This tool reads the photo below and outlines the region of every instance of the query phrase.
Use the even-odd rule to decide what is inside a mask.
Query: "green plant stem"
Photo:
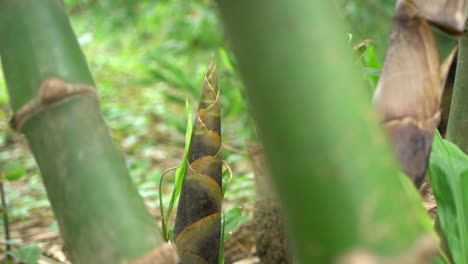
[[[10,239],[11,241],[9,226],[8,208],[7,207],[6,198],[4,189],[4,185],[2,181],[0,181],[0,192],[1,200],[3,211],[3,220],[5,237],[6,243],[5,245],[7,260],[12,261],[13,259],[9,252],[11,252],[11,248]]]
[[[455,144],[466,153],[468,153],[468,138],[467,134],[468,128],[468,120],[466,117],[468,113],[468,71],[468,38],[465,36],[461,36],[459,42],[459,47],[457,65],[451,105],[447,128],[446,138]]]
[[[47,104],[28,119],[22,129],[40,169],[53,210],[56,216],[65,245],[73,263],[118,263],[139,258],[162,244],[162,239],[141,198],[131,180],[123,158],[114,144],[100,112],[98,100],[95,95],[88,93],[60,100],[52,104]],[[13,111],[16,112],[33,99],[37,100],[41,84],[52,78],[68,83],[93,86],[94,82],[80,48],[64,10],[62,0],[1,0],[0,5],[0,54]]]
[[[161,230],[163,237],[164,240],[167,241],[169,240],[168,233],[168,222],[170,215],[165,215],[164,210],[164,206],[163,202],[162,195],[159,195],[159,203],[161,219],[162,230]],[[165,175],[169,172],[177,169],[183,165],[179,164],[178,166],[167,169],[162,173],[159,184],[159,194],[160,194],[164,193],[162,191],[163,181],[165,177]]]
[[[375,255],[402,256],[425,231],[418,219],[419,205],[403,191],[396,164],[374,110],[369,101],[367,92],[353,61],[350,48],[346,46],[346,31],[333,6],[333,1],[304,1],[298,0],[284,1],[218,0],[220,11],[233,47],[258,127],[265,146],[266,155],[284,210],[299,262],[304,263],[333,263],[339,257],[353,249],[367,249]]]

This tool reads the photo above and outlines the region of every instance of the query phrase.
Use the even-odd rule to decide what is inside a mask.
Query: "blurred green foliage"
[[[41,249],[38,245],[32,244],[33,245],[28,245],[22,246],[15,250],[7,253],[12,256],[18,261],[21,263],[28,264],[37,264],[41,253]]]
[[[355,44],[367,39],[372,40],[375,48],[375,53],[378,60],[383,61],[387,47],[387,44],[390,32],[394,7],[397,1],[395,0],[336,0],[340,11],[346,19],[349,31],[349,32],[353,37]],[[444,59],[454,47],[456,39],[445,34],[437,30],[434,30],[439,47],[442,59]]]
[[[442,230],[445,236],[450,253],[455,263],[468,263],[468,193],[465,191],[468,187],[468,156],[454,144],[441,138],[441,135],[437,132],[434,140],[429,171],[429,177],[437,203],[437,216]]]
[[[388,38],[390,31],[393,11],[396,1],[397,0],[337,0],[340,10],[348,23],[349,33],[353,34],[353,39],[358,42],[368,39],[373,40],[379,60],[383,61],[387,45]]]
[[[72,22],[96,80],[105,119],[112,130],[114,137],[125,153],[131,173],[151,208],[159,207],[156,202],[158,197],[157,186],[162,171],[179,163],[183,158],[184,135],[186,124],[185,99],[196,105],[208,60],[213,52],[218,59],[218,78],[222,94],[223,140],[236,152],[224,151],[224,158],[228,160],[235,159],[236,179],[240,182],[247,182],[249,186],[245,190],[248,195],[241,197],[234,192],[228,195],[227,200],[239,204],[245,203],[245,199],[253,199],[251,176],[248,172],[244,144],[250,137],[249,123],[246,104],[242,96],[242,87],[237,75],[228,59],[233,57],[224,49],[225,45],[215,9],[211,1],[200,0],[190,1],[68,1],[67,6]],[[172,185],[163,187],[163,204],[170,203]]]

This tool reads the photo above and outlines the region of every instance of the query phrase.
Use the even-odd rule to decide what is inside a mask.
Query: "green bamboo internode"
[[[10,98],[10,103],[14,113],[12,124],[14,128],[24,133],[38,165],[70,259],[74,263],[128,263],[152,252],[160,257],[171,251],[165,248],[163,254],[158,249],[162,244],[162,239],[155,224],[146,209],[143,202],[130,178],[122,156],[112,140],[101,114],[93,80],[83,55],[64,10],[62,0],[0,0],[0,54]]]
[[[346,31],[332,0],[305,1],[301,0],[217,0],[225,26],[226,32],[231,42],[265,149],[266,159],[272,175],[273,183],[279,195],[298,263],[348,263],[387,263],[432,263],[430,259],[437,253],[437,244],[424,234],[432,232],[420,220],[427,219],[426,212],[407,190],[414,190],[403,177],[399,177],[399,171],[375,110],[369,101],[369,94],[353,61],[352,51],[346,44]],[[410,256],[410,262],[404,262],[404,256]]]
[[[210,61],[208,70],[204,79],[197,116],[195,118],[188,160],[188,164],[177,212],[175,228],[175,241],[182,264],[191,263],[208,263],[213,264],[218,263],[221,229],[222,171],[220,106],[215,64],[213,56]]]

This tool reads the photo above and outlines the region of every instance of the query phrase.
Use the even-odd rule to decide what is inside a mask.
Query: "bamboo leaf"
[[[225,162],[224,163],[224,168],[222,174],[222,197],[224,198],[226,192],[231,182],[233,175],[233,173],[229,165]]]
[[[225,220],[225,215],[224,213],[222,217],[221,230],[220,244],[218,260],[218,264],[224,264],[225,257],[224,256],[224,248],[225,240],[223,239],[225,234],[225,224],[224,226]]]
[[[193,115],[191,111],[191,106],[188,100],[186,100],[186,108],[187,122],[185,138],[184,158],[180,166],[176,170],[174,184],[175,182],[174,190],[171,196],[171,198],[166,215],[166,219],[169,219],[172,212],[174,206],[177,202],[178,198],[179,198],[183,183],[187,165],[189,152],[191,147],[191,137],[193,129]],[[166,224],[167,226],[167,221]]]
[[[222,224],[224,232],[223,239],[224,243],[225,242],[229,239],[233,232],[239,228],[242,224],[246,222],[249,218],[247,215],[243,214],[243,211],[241,207],[234,207],[229,210],[223,214],[223,220]]]
[[[6,172],[5,179],[8,181],[16,181],[22,178],[25,174],[27,170],[21,163],[17,161],[13,161],[13,162],[6,163],[4,166],[4,171]]]
[[[168,241],[173,241],[174,239],[174,225],[170,227],[167,230],[167,235]]]
[[[232,72],[236,72],[236,65],[233,57],[223,48],[219,48],[218,52],[222,61],[224,66],[230,71]]]
[[[364,67],[363,68],[366,78],[370,84],[372,88],[372,93],[377,86],[381,74],[382,64],[378,58],[374,47],[371,43],[366,48],[364,52],[361,57],[361,60]]]
[[[441,138],[440,134],[436,132],[431,159],[429,173],[429,177],[438,206],[438,217],[443,231],[447,240],[448,246],[455,263],[459,263],[464,264],[468,263],[468,194],[466,191],[468,188],[468,156],[461,151],[457,146]]]
[[[168,228],[168,222],[172,213],[173,207],[177,203],[180,193],[182,186],[186,168],[190,148],[192,129],[193,131],[193,116],[191,111],[191,107],[189,102],[186,98],[186,110],[187,122],[185,138],[184,157],[181,163],[177,166],[166,170],[162,175],[160,179],[159,188],[159,193],[162,194],[162,187],[165,174],[168,172],[175,169],[174,189],[171,195],[170,201],[166,213],[164,213],[164,209],[162,195],[159,195],[159,199],[160,211],[162,219],[162,226],[164,238],[169,241],[172,240],[174,228]]]
[[[169,60],[161,56],[154,56],[153,60],[158,62],[159,66],[157,70],[149,70],[153,77],[161,80],[173,86],[179,87],[189,91],[190,93],[195,94],[197,90],[196,86],[181,69],[181,68],[176,65]],[[160,71],[159,69],[164,69]]]

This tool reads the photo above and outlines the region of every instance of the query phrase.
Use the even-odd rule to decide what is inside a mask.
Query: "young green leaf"
[[[167,230],[167,235],[168,241],[173,241],[174,237],[174,225],[170,226]]]
[[[178,87],[188,91],[193,94],[197,94],[198,90],[197,85],[194,84],[183,70],[175,64],[168,59],[162,56],[154,56],[154,61],[157,61],[160,67],[157,67],[158,70],[155,69],[150,71],[150,72],[155,79],[158,79],[176,87]]]
[[[27,170],[27,168],[21,164],[22,163],[18,161],[14,161],[6,164],[5,164],[4,168],[6,175],[5,174],[5,179],[9,181],[16,181],[21,179],[25,174]]]
[[[457,146],[441,138],[438,132],[435,134],[429,172],[429,177],[438,206],[438,217],[442,229],[445,235],[449,249],[455,263],[459,264],[468,264],[468,193],[464,190],[468,190],[468,156],[461,151]]]
[[[232,233],[238,229],[238,227],[248,220],[249,218],[247,215],[243,214],[242,208],[240,207],[234,207],[223,214],[223,220],[222,224],[224,232],[223,240],[226,242]]]
[[[187,125],[185,137],[184,159],[181,164],[181,166],[177,168],[175,175],[175,184],[174,191],[171,197],[170,203],[166,215],[168,220],[173,210],[174,203],[177,203],[177,200],[180,194],[183,183],[185,173],[188,160],[188,157],[191,145],[191,136],[193,128],[193,116],[190,104],[188,100],[186,100],[186,105]]]
[[[225,162],[224,163],[224,167],[222,173],[222,198],[224,199],[225,194],[227,190],[232,179],[233,173],[229,165]]]
[[[225,238],[224,240],[225,234],[225,215],[224,213],[222,217],[221,228],[220,245],[219,249],[218,264],[224,264],[224,252]]]
[[[378,81],[380,77],[382,67],[382,63],[377,56],[377,54],[373,45],[371,43],[366,49],[364,53],[362,54],[361,59],[363,65],[365,70],[366,76],[366,78],[374,90],[377,87]]]
[[[162,184],[164,177],[165,173],[171,170],[176,169],[174,184],[174,187],[168,207],[167,212],[164,214],[163,204],[161,195],[159,196],[159,200],[162,219],[163,232],[166,240],[170,240],[173,236],[173,227],[168,229],[168,221],[172,212],[174,205],[177,201],[180,194],[187,164],[191,141],[191,136],[193,128],[193,117],[190,104],[188,100],[186,100],[186,107],[187,123],[185,139],[184,159],[177,167],[171,168],[165,171],[161,177],[160,182],[159,191],[160,195],[162,192]]]
[[[218,51],[220,57],[223,64],[229,71],[234,72],[235,72],[236,67],[234,59],[232,55],[233,54],[228,54],[228,52],[223,48],[219,48]]]

